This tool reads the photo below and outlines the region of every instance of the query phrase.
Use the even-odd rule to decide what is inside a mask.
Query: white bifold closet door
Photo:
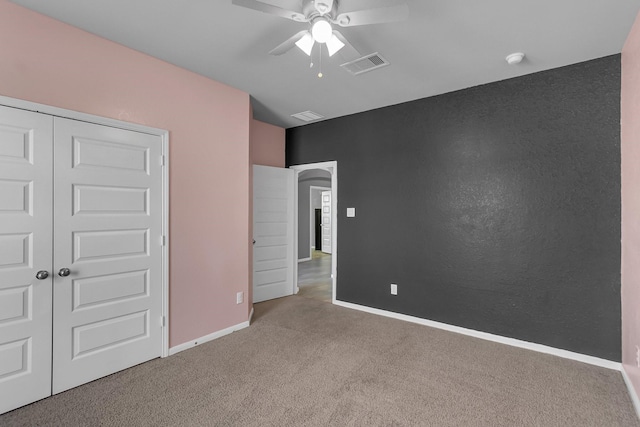
[[[51,395],[52,301],[52,277],[51,273],[52,253],[52,142],[53,117],[4,107],[0,107],[0,414],[7,411]],[[43,271],[41,280],[36,279],[37,271]]]
[[[56,119],[54,125],[54,269],[55,277],[53,289],[53,394],[159,356],[161,352],[161,251],[162,247],[161,144],[157,136],[65,119]],[[70,276],[60,277],[59,271],[69,268]]]
[[[0,413],[101,377],[159,356],[162,350],[162,189],[161,142],[158,136],[0,107]]]

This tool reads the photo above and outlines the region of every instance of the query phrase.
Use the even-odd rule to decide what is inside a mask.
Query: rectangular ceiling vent
[[[308,122],[321,119],[325,117],[321,115],[310,111],[306,111],[304,112],[296,113],[291,116],[305,122]]]
[[[347,63],[340,65],[350,73],[354,75],[358,75],[367,72],[390,65],[390,63],[382,57],[376,52],[376,53],[371,54]]]

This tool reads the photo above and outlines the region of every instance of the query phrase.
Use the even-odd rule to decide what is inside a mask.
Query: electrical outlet
[[[391,295],[397,295],[397,284],[391,284],[390,287]]]
[[[243,303],[243,292],[238,292],[237,295],[236,299],[236,303],[239,304]]]
[[[640,367],[640,347],[638,346],[636,346],[636,365],[639,369]]]

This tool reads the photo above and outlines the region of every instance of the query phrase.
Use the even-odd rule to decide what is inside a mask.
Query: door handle
[[[49,274],[48,271],[42,270],[37,272],[36,277],[39,280],[43,280],[47,278],[48,278]]]
[[[62,277],[66,277],[70,275],[71,273],[70,269],[66,268],[61,268],[58,273],[59,276]]]

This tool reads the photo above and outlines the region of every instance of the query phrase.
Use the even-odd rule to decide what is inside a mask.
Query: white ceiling
[[[232,5],[230,0],[15,0],[14,2],[85,30],[245,91],[251,95],[256,119],[288,128],[304,124],[289,115],[309,109],[329,118],[346,115],[619,53],[640,8],[640,0],[409,0],[410,18],[404,22],[342,28],[342,32],[362,55],[377,52],[390,62],[390,66],[354,77],[338,66],[345,60],[337,54],[332,58],[323,58],[323,79],[317,78],[317,69],[309,69],[310,59],[296,47],[282,56],[269,56],[268,51],[308,25]],[[354,10],[399,0],[341,0],[342,10]],[[525,61],[517,66],[506,65],[505,55],[521,50],[527,54]],[[297,0],[263,0],[283,7]]]

